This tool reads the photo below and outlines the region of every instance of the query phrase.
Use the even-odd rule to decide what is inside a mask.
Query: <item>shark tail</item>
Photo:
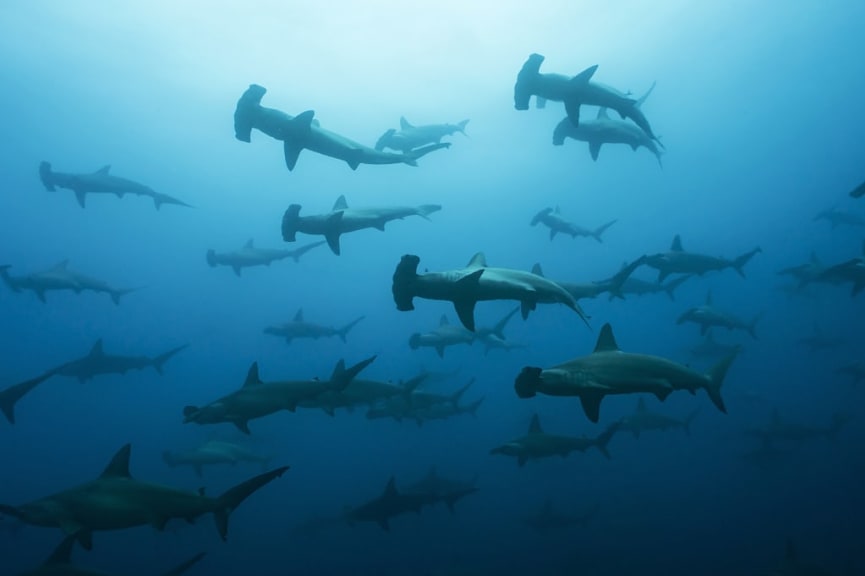
[[[663,285],[663,288],[666,293],[671,301],[675,301],[675,290],[691,277],[691,275],[683,275],[676,278]]]
[[[611,456],[607,449],[607,446],[609,442],[618,430],[620,423],[616,422],[612,424],[594,440],[594,444],[606,459],[611,459]]]
[[[746,328],[751,337],[758,340],[756,333],[756,326],[763,314],[761,313],[755,316]]]
[[[265,88],[259,85],[251,84],[238,101],[234,115],[235,138],[246,143],[251,141],[251,132],[260,104],[262,98],[266,92]]]
[[[515,390],[519,398],[530,398],[535,396],[537,387],[540,385],[542,369],[538,367],[524,367],[515,380]]]
[[[617,218],[613,220],[608,222],[602,225],[590,233],[597,242],[601,243],[603,242],[602,238],[602,234],[610,227],[617,222]]]
[[[624,299],[625,297],[622,288],[624,284],[634,271],[646,261],[647,257],[645,254],[630,263],[623,265],[622,269],[608,280],[603,282],[607,285],[607,290],[609,294],[609,299],[617,298]]]
[[[323,239],[322,241],[313,242],[305,245],[291,252],[290,255],[293,259],[295,263],[299,262],[301,256],[313,249],[326,243]]]
[[[470,120],[466,119],[459,122],[455,125],[458,132],[459,132],[465,136],[468,136],[465,131],[465,129]]]
[[[0,265],[0,278],[12,291],[16,292],[20,292],[20,288],[16,285],[13,278],[9,275],[8,270],[11,266],[9,265]]]
[[[739,352],[733,352],[716,364],[706,375],[709,381],[705,386],[705,388],[712,402],[721,412],[726,414],[727,410],[721,395],[721,388],[728,370],[737,356]]]
[[[465,385],[453,393],[449,398],[450,402],[456,409],[459,405],[459,402],[462,397],[469,388],[474,384],[475,380],[474,378],[471,378]]]
[[[212,249],[208,249],[206,256],[206,261],[210,267],[216,267],[218,263],[217,260],[215,251]]]
[[[341,359],[336,365],[331,376],[330,381],[331,386],[337,390],[344,390],[359,373],[376,359],[376,356],[374,355],[348,368],[345,367],[344,360]]]
[[[446,142],[442,143],[432,144],[420,147],[415,149],[410,152],[402,155],[405,157],[404,163],[413,166],[417,166],[416,161],[427,154],[436,150],[449,148],[452,143]]]
[[[849,193],[849,196],[855,198],[860,198],[865,196],[865,182],[864,182]]]
[[[111,289],[109,292],[111,299],[115,305],[119,305],[121,297],[126,295],[137,290],[137,288],[130,288],[126,289]]]
[[[417,207],[417,214],[423,218],[429,220],[428,216],[431,214],[441,210],[442,206],[437,204],[425,204]]]
[[[200,561],[207,553],[201,552],[190,558],[173,568],[161,574],[161,576],[178,576],[185,572]]]
[[[223,541],[227,538],[229,516],[245,499],[264,486],[284,474],[289,468],[285,466],[259,475],[247,480],[228,490],[217,498],[214,513],[216,525],[220,536]]]
[[[745,276],[743,268],[755,254],[762,252],[761,248],[758,246],[752,250],[736,258],[733,262],[733,266],[737,273],[744,278]]]
[[[37,377],[18,383],[0,391],[0,410],[10,424],[15,424],[15,406],[19,400],[41,383],[53,375],[54,371],[48,371]]]
[[[157,372],[161,375],[163,374],[163,367],[166,362],[175,355],[189,346],[188,344],[184,344],[184,345],[174,348],[152,359],[153,366]]]
[[[56,189],[54,183],[53,176],[54,176],[50,162],[45,161],[40,162],[39,170],[40,180],[47,191],[55,191]]]
[[[476,417],[477,411],[484,401],[486,397],[481,397],[481,398],[472,403],[466,407],[466,412],[468,412],[471,416]]]
[[[513,309],[506,315],[496,323],[492,330],[492,333],[503,340],[505,340],[505,337],[503,331],[506,326],[512,317],[520,310],[519,305]],[[488,345],[487,349],[488,351],[490,347]]]
[[[366,317],[364,316],[360,316],[339,329],[337,332],[338,335],[343,342],[346,342],[346,336],[349,331],[356,325]]]
[[[297,234],[300,220],[299,214],[302,206],[298,204],[291,204],[284,213],[281,228],[283,240],[286,242],[295,242]]]
[[[414,309],[413,301],[414,293],[414,284],[417,278],[417,267],[420,261],[419,256],[406,254],[402,257],[394,272],[392,280],[392,293],[397,309],[401,311],[409,311]]]

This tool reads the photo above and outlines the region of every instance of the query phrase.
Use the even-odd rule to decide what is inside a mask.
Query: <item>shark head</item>
[[[524,367],[516,379],[515,384],[515,391],[520,398],[530,398],[535,396],[537,388],[541,382],[541,377],[542,369],[537,367]]]
[[[294,242],[296,239],[296,234],[298,230],[300,219],[299,214],[302,206],[298,204],[291,204],[284,214],[282,222],[282,232],[283,240],[287,242]]]
[[[539,73],[540,67],[544,60],[544,56],[533,52],[528,58],[518,74],[514,89],[514,97],[515,109],[520,110],[528,110],[529,106],[529,102],[532,95],[533,82]]]
[[[413,303],[414,291],[414,283],[418,276],[416,271],[420,261],[419,256],[407,254],[402,257],[394,272],[393,276],[392,291],[394,300],[398,310],[403,311],[409,311],[414,309]]]

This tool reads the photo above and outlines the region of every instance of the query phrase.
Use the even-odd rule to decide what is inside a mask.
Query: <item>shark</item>
[[[847,376],[851,378],[851,384],[857,385],[863,381],[865,381],[865,364],[861,360],[845,365],[835,370],[836,374]]]
[[[662,282],[671,274],[689,274],[701,276],[712,271],[719,271],[728,268],[733,268],[740,276],[745,277],[744,267],[751,259],[755,255],[763,251],[759,246],[747,252],[732,260],[721,257],[717,257],[684,251],[680,236],[676,234],[668,252],[651,255],[647,256],[644,264],[659,271],[658,282]]]
[[[719,362],[704,375],[688,367],[659,356],[624,352],[619,349],[609,322],[602,328],[593,352],[546,369],[532,366],[524,367],[515,380],[515,390],[519,398],[530,398],[539,393],[554,396],[575,396],[579,398],[585,413],[589,420],[596,423],[599,418],[600,404],[605,396],[617,394],[652,393],[662,402],[675,390],[687,390],[693,394],[700,389],[705,390],[713,403],[721,412],[726,413],[726,408],[720,392],[728,370],[737,354],[730,354]]]
[[[562,146],[567,138],[587,143],[593,161],[597,161],[601,148],[605,144],[624,144],[629,146],[635,151],[642,147],[650,151],[657,159],[659,166],[663,167],[662,162],[662,151],[657,140],[650,137],[642,128],[631,122],[610,118],[607,107],[600,107],[597,116],[594,120],[580,121],[579,125],[575,125],[569,117],[565,117],[554,129],[552,142],[554,146]],[[638,108],[655,88],[654,83],[645,94],[635,102],[634,106]]]
[[[444,352],[447,347],[462,344],[472,345],[475,339],[475,333],[468,330],[462,326],[450,324],[446,315],[442,315],[438,327],[431,331],[423,333],[413,333],[409,339],[409,345],[412,350],[416,350],[421,347],[427,347],[434,348],[440,358],[444,358]]]
[[[108,574],[80,568],[73,564],[71,560],[71,552],[77,540],[73,537],[65,537],[44,562],[38,568],[18,574],[21,576],[109,576]],[[178,576],[186,572],[204,558],[205,553],[201,552],[191,557],[167,571],[161,572],[159,576]]]
[[[528,348],[528,344],[510,341],[505,338],[504,329],[512,317],[521,309],[518,305],[500,319],[496,324],[490,327],[481,326],[476,328],[475,333],[475,339],[481,342],[484,346],[484,354],[487,355],[489,351],[495,349],[508,351],[511,350]]]
[[[798,344],[805,346],[813,353],[817,353],[826,350],[831,350],[839,348],[845,344],[845,339],[840,337],[826,335],[817,323],[815,322],[813,326],[812,333],[808,336],[801,337],[797,341]]]
[[[644,399],[640,398],[633,413],[620,419],[619,422],[619,429],[623,431],[630,431],[635,438],[639,438],[642,432],[659,430],[664,431],[671,429],[681,429],[690,437],[690,425],[699,412],[699,408],[693,411],[683,419],[677,419],[658,413],[650,411],[647,407]]]
[[[300,216],[301,204],[291,204],[284,214],[282,222],[282,235],[285,242],[295,242],[297,232],[314,235],[323,235],[332,252],[337,255],[341,255],[340,237],[344,234],[364,229],[373,228],[384,231],[387,223],[394,220],[400,220],[410,216],[419,216],[429,221],[429,215],[440,210],[442,206],[435,204],[428,204],[417,206],[374,207],[355,209],[349,208],[345,196],[341,194],[334,204],[330,213],[307,216]]]
[[[622,283],[619,292],[622,297],[629,295],[641,296],[650,294],[665,293],[671,301],[675,301],[675,290],[691,277],[691,275],[681,275],[665,282],[652,282],[629,276]],[[617,294],[610,292],[610,299],[617,297]]]
[[[142,356],[109,355],[104,352],[102,339],[100,338],[94,344],[88,354],[60,365],[53,369],[53,374],[75,378],[81,382],[85,382],[98,375],[111,374],[124,374],[131,370],[142,370],[151,366],[158,374],[162,375],[165,363],[177,354],[188,347],[188,344],[176,347],[154,357]]]
[[[92,532],[119,530],[148,524],[161,531],[170,519],[183,519],[191,522],[203,515],[213,514],[220,537],[225,540],[227,536],[229,516],[241,503],[258,490],[284,474],[288,467],[283,466],[246,480],[216,497],[209,497],[201,493],[189,492],[162,485],[140,481],[132,477],[129,470],[131,444],[126,444],[118,450],[100,476],[88,482],[18,506],[0,504],[0,513],[17,518],[27,524],[44,527],[59,527],[67,536],[73,537],[86,549],[92,549]]]
[[[865,227],[865,218],[855,213],[841,210],[836,207],[832,207],[818,213],[812,220],[816,222],[822,220],[828,221],[833,230],[839,226],[846,226],[860,228]]]
[[[595,438],[590,438],[585,436],[577,437],[547,434],[542,428],[538,414],[534,414],[531,420],[527,434],[490,450],[491,455],[503,455],[515,458],[519,467],[523,467],[527,461],[558,456],[564,458],[574,451],[585,452],[590,448],[594,447],[607,459],[611,458],[607,446],[619,427],[619,423],[614,423]]]
[[[718,358],[727,356],[734,353],[739,353],[743,348],[741,344],[730,344],[719,342],[715,339],[713,329],[709,329],[706,333],[701,341],[690,349],[690,355],[696,358]]]
[[[85,209],[87,194],[112,194],[120,198],[127,194],[148,197],[152,199],[157,210],[163,205],[174,205],[186,207],[192,206],[169,195],[156,192],[148,186],[120,177],[110,174],[111,166],[107,165],[92,173],[84,173],[80,174],[57,172],[53,171],[50,162],[40,162],[39,173],[42,183],[47,191],[55,191],[58,187],[73,191],[80,206]]]
[[[382,494],[360,505],[353,507],[347,507],[344,513],[344,517],[351,526],[358,522],[375,522],[385,531],[390,531],[390,519],[409,512],[420,513],[422,508],[433,503],[436,497],[432,495],[417,493],[402,493],[397,491],[395,478],[391,476]]]
[[[413,389],[405,394],[391,396],[368,410],[366,415],[367,419],[374,419],[391,418],[399,422],[408,419],[414,420],[420,427],[425,420],[444,419],[464,413],[474,414],[482,402],[483,398],[467,406],[461,405],[460,401],[465,393],[475,383],[473,378],[455,392],[446,395]]]
[[[468,414],[475,417],[478,409],[483,403],[486,397],[481,397],[468,404],[452,403],[443,402],[434,404],[426,407],[415,407],[411,408],[405,413],[401,414],[401,418],[395,418],[399,421],[403,418],[413,419],[421,427],[425,422],[435,420],[446,420],[464,414]],[[375,410],[371,410],[367,415],[368,418],[373,418],[376,414]]]
[[[554,208],[548,207],[542,210],[535,215],[530,222],[531,226],[535,226],[540,223],[548,227],[550,240],[553,240],[558,233],[570,235],[572,238],[581,237],[589,237],[594,239],[599,243],[603,243],[602,234],[610,227],[617,222],[616,218],[594,229],[588,229],[566,220],[561,215],[559,207]]]
[[[335,366],[329,380],[321,381],[317,379],[262,382],[259,376],[258,362],[254,362],[249,369],[243,387],[208,404],[201,406],[188,405],[183,409],[184,423],[211,424],[226,422],[234,424],[243,434],[251,434],[247,422],[284,410],[294,412],[300,403],[329,391],[345,389],[360,372],[375,360],[376,356],[372,356],[346,369],[344,360],[340,359]]]
[[[16,421],[15,414],[15,407],[20,400],[43,382],[51,377],[56,373],[52,370],[48,370],[37,376],[9,386],[0,391],[0,409],[9,423],[14,425]]]
[[[240,250],[224,253],[217,253],[213,249],[209,249],[206,254],[206,260],[210,267],[215,267],[219,265],[230,267],[236,276],[240,277],[243,268],[258,266],[270,266],[271,263],[292,257],[295,262],[299,262],[300,257],[316,247],[323,245],[324,241],[311,242],[294,250],[256,248],[253,239],[249,239]]]
[[[728,312],[717,309],[713,305],[712,291],[708,291],[704,305],[691,308],[681,314],[676,323],[680,325],[686,322],[694,323],[699,325],[701,335],[705,335],[711,327],[725,328],[729,330],[741,330],[747,332],[752,338],[757,339],[756,326],[762,315],[758,314],[748,322],[737,317]]]
[[[849,196],[853,198],[860,198],[865,196],[865,182],[864,182],[849,192]]]
[[[439,474],[436,467],[432,466],[424,477],[413,483],[402,486],[405,494],[419,494],[429,496],[434,502],[441,501],[445,503],[450,512],[454,512],[456,503],[465,497],[478,491],[476,477],[469,482],[445,478]]]
[[[376,150],[334,132],[322,128],[314,118],[314,110],[308,110],[296,116],[292,116],[276,109],[261,106],[261,101],[267,90],[260,85],[251,84],[238,101],[234,116],[235,138],[244,142],[251,142],[251,129],[256,129],[275,139],[283,142],[285,164],[289,171],[293,171],[297,163],[300,153],[305,149],[346,162],[352,170],[356,170],[360,164],[405,164],[416,167],[418,159],[433,151],[450,147],[450,143],[442,143],[432,144],[415,149],[408,153],[394,153]]]
[[[99,293],[107,293],[115,304],[119,305],[121,297],[136,290],[115,288],[103,281],[83,274],[68,268],[68,260],[64,260],[45,270],[21,276],[11,276],[8,271],[11,266],[7,265],[0,266],[0,278],[12,291],[17,293],[23,290],[32,290],[41,302],[46,303],[46,293],[50,291],[71,291],[77,294],[83,291],[91,291]]]
[[[848,282],[852,284],[851,293],[851,297],[857,296],[865,287],[865,242],[863,242],[862,249],[862,256],[850,259],[836,265],[829,266],[812,281],[816,282],[832,284],[843,284]]]
[[[235,465],[240,462],[260,463],[263,468],[267,468],[272,457],[254,452],[237,443],[211,439],[192,449],[177,451],[165,450],[162,454],[163,461],[172,468],[179,466],[191,466],[198,477],[203,477],[203,467],[222,464]]]
[[[624,298],[623,288],[631,275],[646,260],[644,255],[625,265],[614,275],[603,280],[587,282],[573,282],[556,280],[555,282],[561,286],[578,301],[582,299],[593,299],[605,293],[609,293],[610,298]],[[542,276],[544,275],[541,265],[537,263],[532,267],[532,273]]]
[[[561,286],[535,273],[511,269],[488,267],[484,254],[478,251],[464,268],[441,272],[418,274],[417,270],[420,260],[419,256],[407,254],[402,257],[393,275],[392,292],[397,309],[401,311],[414,310],[413,298],[417,297],[426,299],[451,301],[463,326],[471,331],[475,331],[474,309],[478,301],[507,299],[519,301],[523,319],[541,303],[561,303],[577,313],[586,325],[591,328],[586,315],[571,294]]]
[[[623,118],[629,118],[653,141],[660,142],[639,106],[639,101],[611,87],[591,81],[599,65],[590,66],[575,76],[570,77],[559,74],[548,74],[539,72],[545,56],[533,53],[527,59],[518,74],[514,89],[514,101],[516,110],[528,110],[531,95],[536,96],[538,108],[544,108],[546,100],[559,101],[563,102],[569,119],[574,126],[580,126],[580,105],[591,105],[614,110]]]
[[[412,125],[405,117],[400,117],[400,130],[388,129],[376,142],[375,149],[381,151],[387,148],[398,151],[404,154],[409,154],[414,150],[430,144],[439,144],[442,138],[456,133],[460,133],[466,136],[465,128],[470,120],[466,119],[454,124],[446,123],[442,124]]]
[[[362,406],[372,408],[377,404],[395,397],[405,397],[413,393],[418,386],[429,376],[423,372],[405,381],[401,381],[397,384],[378,380],[354,378],[344,390],[332,390],[300,402],[298,406],[306,408],[320,409],[332,417],[337,409],[344,408],[352,412],[355,407]]]
[[[777,272],[778,275],[785,276],[789,276],[796,281],[802,286],[816,280],[825,272],[826,267],[813,250],[807,262],[797,265],[785,268]]]
[[[746,430],[747,435],[760,439],[764,444],[787,443],[799,446],[805,442],[816,439],[823,438],[831,441],[835,441],[839,433],[851,418],[848,413],[834,413],[829,426],[823,427],[804,424],[782,418],[776,408],[767,426],[761,427],[753,427]]]
[[[542,535],[563,531],[571,528],[575,526],[586,527],[591,520],[596,516],[600,506],[596,504],[584,512],[575,514],[571,513],[565,513],[557,511],[551,500],[548,497],[538,511],[520,518],[522,522]]]
[[[339,337],[342,342],[346,342],[346,338],[349,331],[366,317],[360,316],[340,327],[331,327],[305,321],[303,310],[301,307],[290,322],[269,326],[264,329],[263,333],[283,338],[289,345],[295,339],[304,338],[316,340],[322,338]]]

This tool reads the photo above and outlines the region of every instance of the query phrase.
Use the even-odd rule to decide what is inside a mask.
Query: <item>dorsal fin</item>
[[[94,175],[95,174],[100,175],[108,175],[111,167],[111,165],[106,165],[95,171]]]
[[[681,240],[680,235],[676,234],[672,242],[670,250],[674,252],[682,252],[683,250],[682,244]]]
[[[709,290],[706,297],[705,304],[707,306],[712,306],[713,304],[713,299],[712,292],[713,291]]]
[[[103,347],[103,342],[101,338],[94,343],[89,353],[89,356],[94,357],[104,356]]]
[[[440,318],[440,322],[439,325],[442,326],[449,325],[449,322],[446,315],[443,314]]]
[[[115,454],[100,476],[100,478],[130,478],[129,467],[129,462],[131,450],[131,444],[127,443]]]
[[[640,397],[642,398],[639,398],[636,410],[638,412],[646,412],[647,410],[644,398]]]
[[[587,68],[578,74],[574,76],[571,80],[572,83],[579,84],[586,83],[590,80],[597,69],[598,65],[597,64]]]
[[[77,541],[77,536],[73,535],[65,538],[53,551],[43,564],[46,567],[50,566],[69,565],[71,562],[71,552],[74,545]]]
[[[261,384],[262,382],[259,376],[259,368],[257,362],[253,362],[249,368],[243,387],[247,387]]]
[[[540,264],[539,263],[535,263],[532,268],[531,271],[535,275],[543,277],[544,276],[542,268]]]
[[[414,128],[414,127],[404,116],[400,116],[400,129],[404,131],[407,130]]]
[[[332,211],[337,211],[349,209],[348,208],[347,202],[344,195],[340,195],[336,200],[333,206]]]
[[[395,484],[395,477],[391,476],[384,490],[383,494],[383,498],[394,497],[398,495]]]
[[[477,252],[470,260],[466,267],[480,267],[484,268],[487,267],[485,256],[483,252]]]
[[[600,107],[598,111],[597,118],[600,119],[608,119],[609,117],[606,107]]]
[[[540,423],[539,416],[536,412],[532,418],[529,426],[528,433],[531,434],[537,434],[544,433]]]
[[[253,249],[254,247],[254,240],[251,238],[245,243],[244,248],[247,249]]]
[[[609,323],[603,325],[593,353],[615,351],[619,351],[619,348],[617,344],[611,327]]]
[[[297,322],[302,322],[304,321],[304,317],[303,310],[301,307],[296,313],[294,317],[294,321]]]

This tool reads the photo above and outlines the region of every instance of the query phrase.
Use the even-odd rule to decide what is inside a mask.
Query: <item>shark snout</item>
[[[536,395],[537,388],[541,382],[541,377],[542,369],[537,367],[524,367],[515,380],[515,390],[519,398],[530,398]]]

